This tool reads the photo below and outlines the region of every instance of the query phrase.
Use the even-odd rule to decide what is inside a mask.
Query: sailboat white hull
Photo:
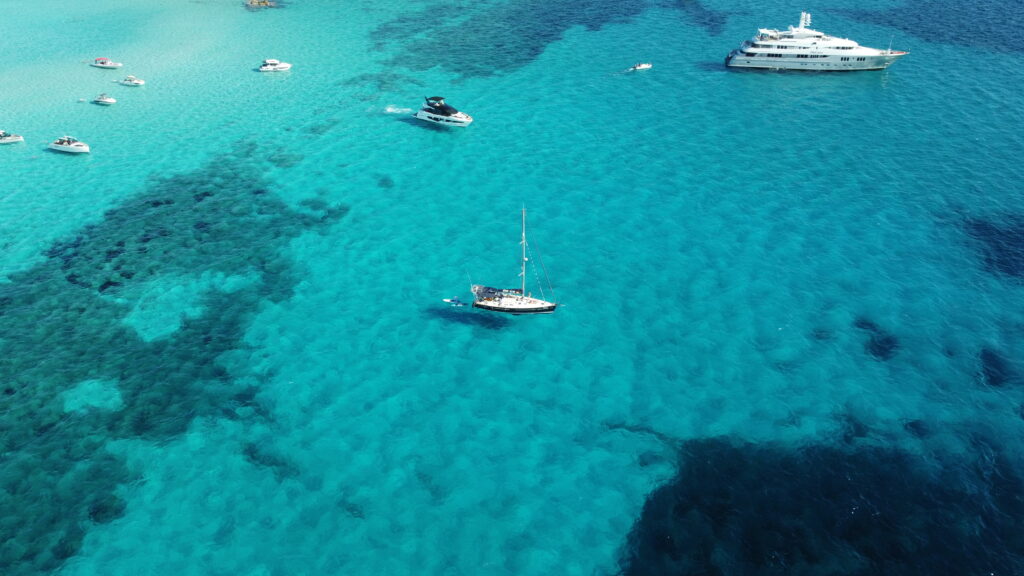
[[[523,295],[519,289],[498,289],[474,284],[472,288],[475,297],[473,307],[492,311],[517,315],[534,314],[546,314],[553,313],[558,304],[529,296]]]
[[[526,212],[525,207],[522,211],[522,238],[520,244],[522,248],[520,277],[522,281],[520,288],[495,288],[482,285],[472,285],[471,290],[474,296],[473,307],[481,309],[516,315],[548,314],[554,312],[557,307],[557,303],[535,298],[530,294],[526,292],[526,264],[528,260],[527,253],[526,224]],[[543,288],[540,294],[544,295]]]

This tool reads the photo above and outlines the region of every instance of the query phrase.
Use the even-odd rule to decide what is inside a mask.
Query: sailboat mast
[[[525,224],[526,212],[525,207],[522,210],[522,235],[521,244],[522,248],[521,269],[521,292],[525,297],[525,286],[526,270],[525,270],[527,258],[526,253],[526,239]]]

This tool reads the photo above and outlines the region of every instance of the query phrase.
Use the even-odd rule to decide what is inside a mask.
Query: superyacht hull
[[[837,56],[830,56],[813,59],[805,59],[792,57],[786,58],[765,57],[761,55],[757,56],[745,56],[734,51],[726,59],[726,66],[734,68],[748,68],[778,70],[831,71],[862,71],[886,69],[898,59],[906,54],[906,52],[895,52],[874,56],[855,57]]]

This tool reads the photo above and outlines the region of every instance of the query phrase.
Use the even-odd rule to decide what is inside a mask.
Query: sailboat
[[[471,290],[474,296],[473,307],[498,312],[516,315],[553,313],[557,307],[557,303],[533,297],[531,293],[526,293],[526,265],[528,261],[528,246],[526,238],[526,208],[522,209],[521,266],[520,276],[522,285],[518,288],[495,288],[482,285],[472,285]],[[542,287],[541,296],[546,299]]]

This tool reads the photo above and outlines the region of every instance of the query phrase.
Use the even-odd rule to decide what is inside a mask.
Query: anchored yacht
[[[113,104],[117,102],[117,100],[109,96],[105,93],[104,92],[91,101],[94,103],[100,105],[108,106]]]
[[[289,70],[292,66],[291,64],[274,59],[267,59],[259,66],[258,71],[263,72],[270,72],[285,71]]]
[[[90,148],[87,144],[69,136],[64,136],[49,144],[49,148],[56,151],[74,154],[88,153],[90,152]]]
[[[101,57],[95,59],[90,65],[94,67],[108,69],[114,69],[122,67],[124,64],[117,62],[105,57]]]
[[[122,80],[120,82],[121,85],[132,87],[136,87],[145,85],[145,81],[132,75],[128,75]]]
[[[13,134],[9,133],[4,130],[0,130],[0,144],[10,144],[24,141],[24,139],[21,135]]]
[[[760,29],[756,35],[726,56],[725,64],[730,67],[800,70],[833,71],[872,70],[884,69],[909,52],[888,49],[884,50],[862,46],[852,40],[830,36],[810,28],[811,14],[802,11],[798,27],[789,26],[788,30]]]
[[[469,125],[473,121],[472,117],[465,113],[457,110],[453,107],[445,103],[444,98],[439,96],[425,98],[424,106],[413,117],[431,122],[451,126],[457,126],[464,127]]]
[[[519,288],[496,288],[483,285],[472,285],[471,290],[474,296],[473,307],[491,311],[517,315],[553,313],[558,305],[556,302],[545,300],[546,296],[542,285],[540,286],[542,298],[533,297],[532,293],[526,292],[526,265],[529,260],[528,254],[529,250],[526,238],[526,212],[525,207],[522,211],[522,233],[520,245],[522,249],[520,277],[521,281]],[[553,294],[553,290],[549,283],[548,288]],[[454,303],[448,298],[449,303]]]

